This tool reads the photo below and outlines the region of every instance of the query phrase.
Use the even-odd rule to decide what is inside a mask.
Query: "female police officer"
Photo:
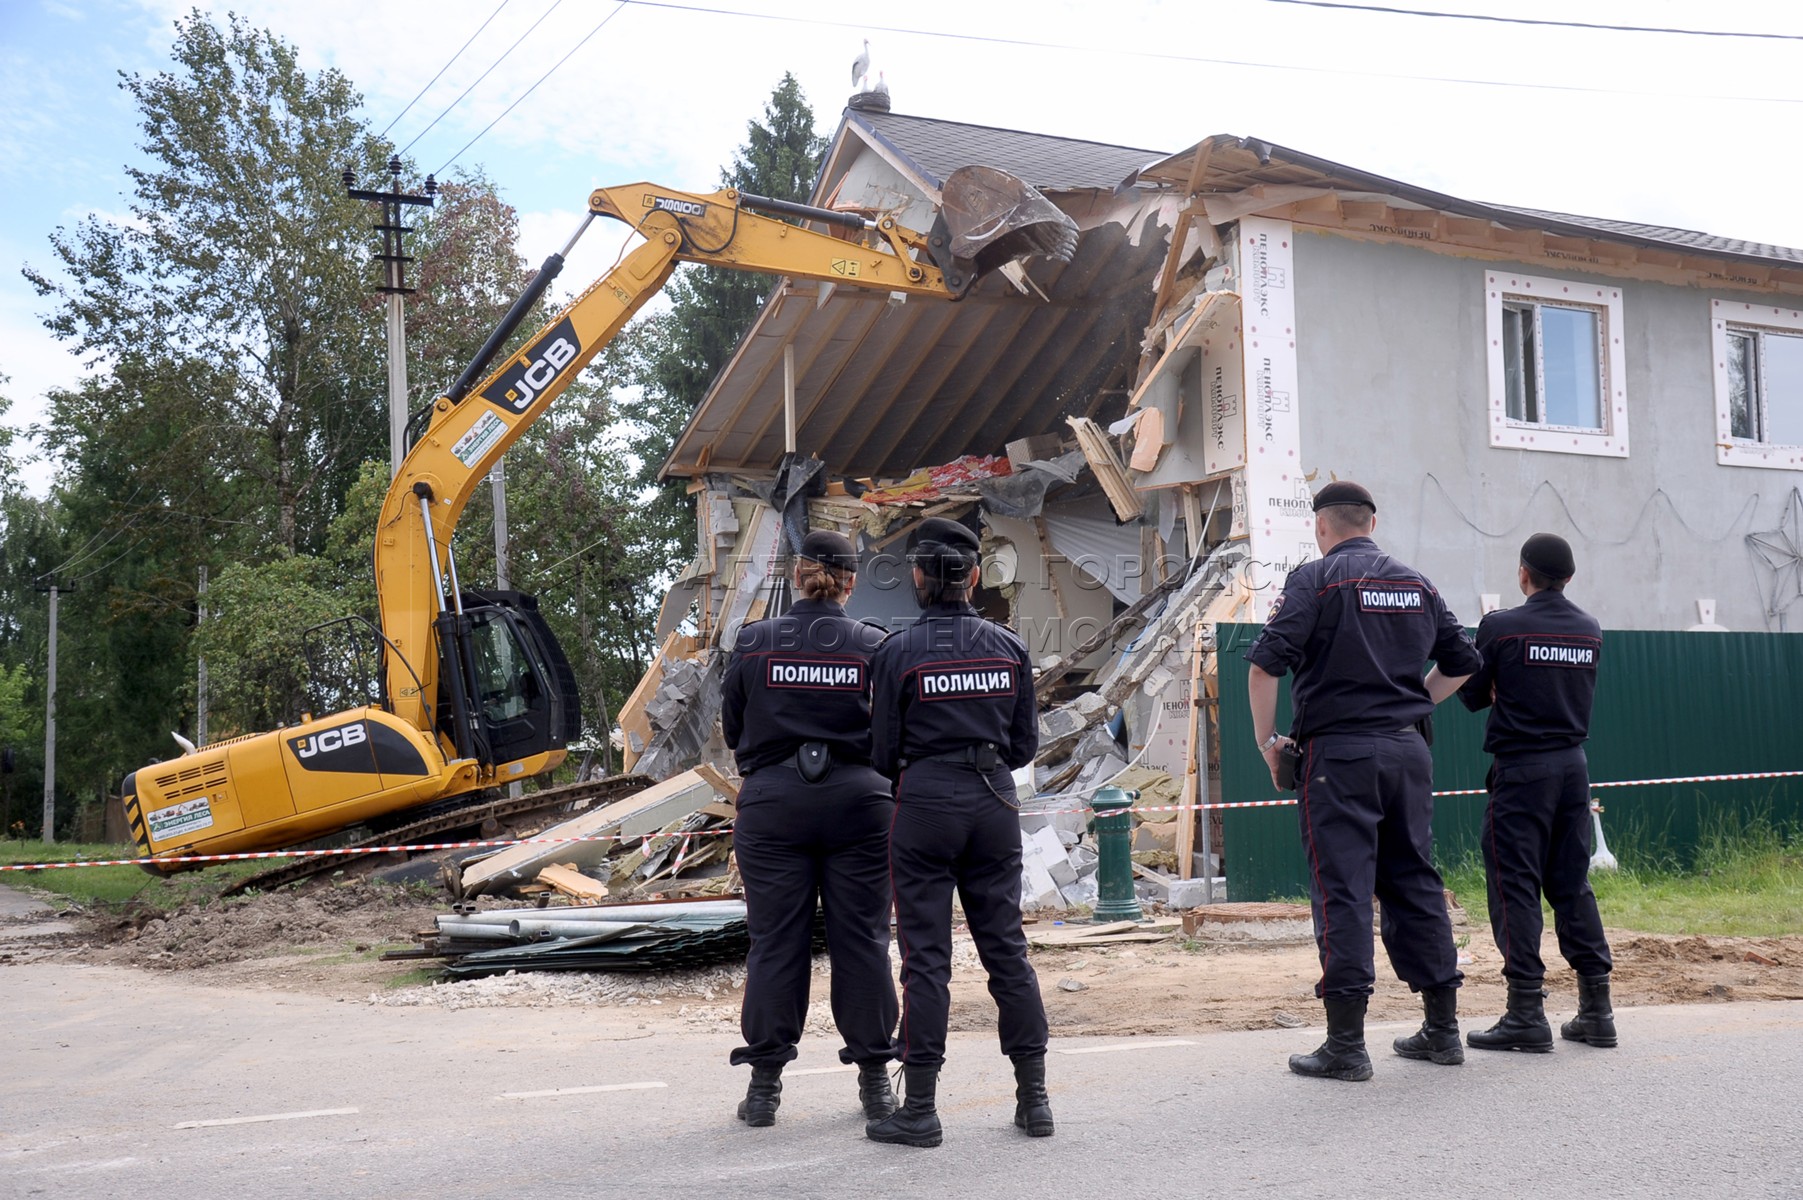
[[[1055,1131],[1045,1087],[1046,1016],[1020,924],[1021,835],[1011,771],[1032,761],[1037,745],[1037,715],[1032,674],[1025,646],[1013,633],[980,617],[967,601],[978,561],[978,538],[958,522],[931,517],[920,525],[911,550],[914,584],[924,609],[920,621],[883,643],[874,660],[872,749],[877,769],[900,776],[890,850],[901,964],[905,1107],[865,1130],[872,1140],[917,1146],[939,1146],[943,1136],[935,1105],[937,1075],[944,1058],[949,1002],[952,892],[955,886],[998,1008],[1001,1047],[1014,1063],[1017,1085],[1016,1125],[1037,1138]]]
[[[847,617],[840,603],[854,587],[858,553],[847,538],[819,530],[804,538],[793,578],[802,596],[784,616],[744,625],[721,689],[723,730],[744,779],[737,802],[734,852],[745,890],[751,945],[741,1023],[746,1044],[732,1051],[731,1063],[752,1065],[752,1080],[737,1115],[751,1126],[772,1126],[780,1098],[782,1066],[794,1060],[807,1009],[815,904],[823,908],[831,967],[831,1008],[844,1043],[840,1061],[859,1064],[859,1093],[866,1121],[888,1117],[896,1105],[885,1071],[893,1056],[897,1001],[889,970],[889,888],[886,837],[894,809],[888,780],[870,766],[870,660],[885,631]]]

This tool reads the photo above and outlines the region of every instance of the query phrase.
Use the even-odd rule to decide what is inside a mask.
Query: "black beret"
[[[1550,533],[1536,533],[1527,539],[1521,547],[1520,558],[1521,563],[1543,576],[1558,580],[1570,579],[1575,573],[1575,562],[1571,546],[1564,538]]]
[[[1324,486],[1313,498],[1313,510],[1317,512],[1326,507],[1337,505],[1362,505],[1376,512],[1376,506],[1373,498],[1368,490],[1359,484],[1348,481],[1333,481]]]
[[[809,533],[804,539],[799,551],[799,556],[831,568],[852,572],[858,570],[859,554],[852,542],[842,534],[827,530],[817,530]]]
[[[962,523],[945,518],[933,517],[922,521],[911,536],[909,553],[911,561],[929,575],[940,578],[968,569],[977,563],[981,551],[978,536]]]

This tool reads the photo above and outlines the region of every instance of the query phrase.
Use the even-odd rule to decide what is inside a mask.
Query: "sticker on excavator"
[[[214,824],[210,797],[197,797],[147,814],[147,822],[150,835],[153,841],[160,841],[192,833],[210,827]]]
[[[669,212],[681,216],[700,218],[706,215],[708,205],[699,202],[649,194],[643,194],[643,204],[645,208]]]
[[[456,441],[452,448],[453,455],[467,467],[472,467],[500,438],[507,428],[506,423],[493,412],[484,411],[469,431]]]
[[[860,265],[858,261],[848,259],[832,260],[831,270],[836,274],[851,278],[860,276]]]
[[[581,346],[571,319],[567,316],[523,350],[481,393],[483,398],[501,408],[517,414],[526,412],[533,403],[578,356]]]

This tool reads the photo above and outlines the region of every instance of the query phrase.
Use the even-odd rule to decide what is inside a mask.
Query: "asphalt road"
[[[1128,1195],[1319,1197],[1803,1197],[1803,1004],[1751,1003],[1620,1012],[1623,1047],[1610,1051],[1562,1045],[1553,1056],[1476,1055],[1459,1069],[1405,1061],[1386,1052],[1400,1025],[1373,1028],[1379,1075],[1366,1085],[1304,1080],[1285,1070],[1286,1055],[1316,1042],[1317,1030],[1056,1042],[1049,1070],[1058,1135],[1031,1141],[1012,1129],[1012,1076],[990,1037],[956,1034],[939,1094],[947,1139],[936,1151],[880,1146],[863,1139],[851,1072],[837,1066],[833,1045],[811,1038],[789,1074],[776,1127],[750,1131],[731,1115],[747,1074],[725,1065],[730,1039],[683,1030],[666,1010],[388,1008],[292,995],[196,988],[177,977],[55,964],[0,967],[6,1050],[0,1088],[0,1197],[426,1197],[939,1196],[1067,1198]]]

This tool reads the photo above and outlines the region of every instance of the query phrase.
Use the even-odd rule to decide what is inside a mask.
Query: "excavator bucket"
[[[991,167],[967,166],[954,171],[943,184],[940,210],[929,241],[933,257],[954,290],[964,291],[978,278],[1012,261],[1036,255],[1068,262],[1076,251],[1078,232],[1075,222],[1036,190],[1009,173]]]

